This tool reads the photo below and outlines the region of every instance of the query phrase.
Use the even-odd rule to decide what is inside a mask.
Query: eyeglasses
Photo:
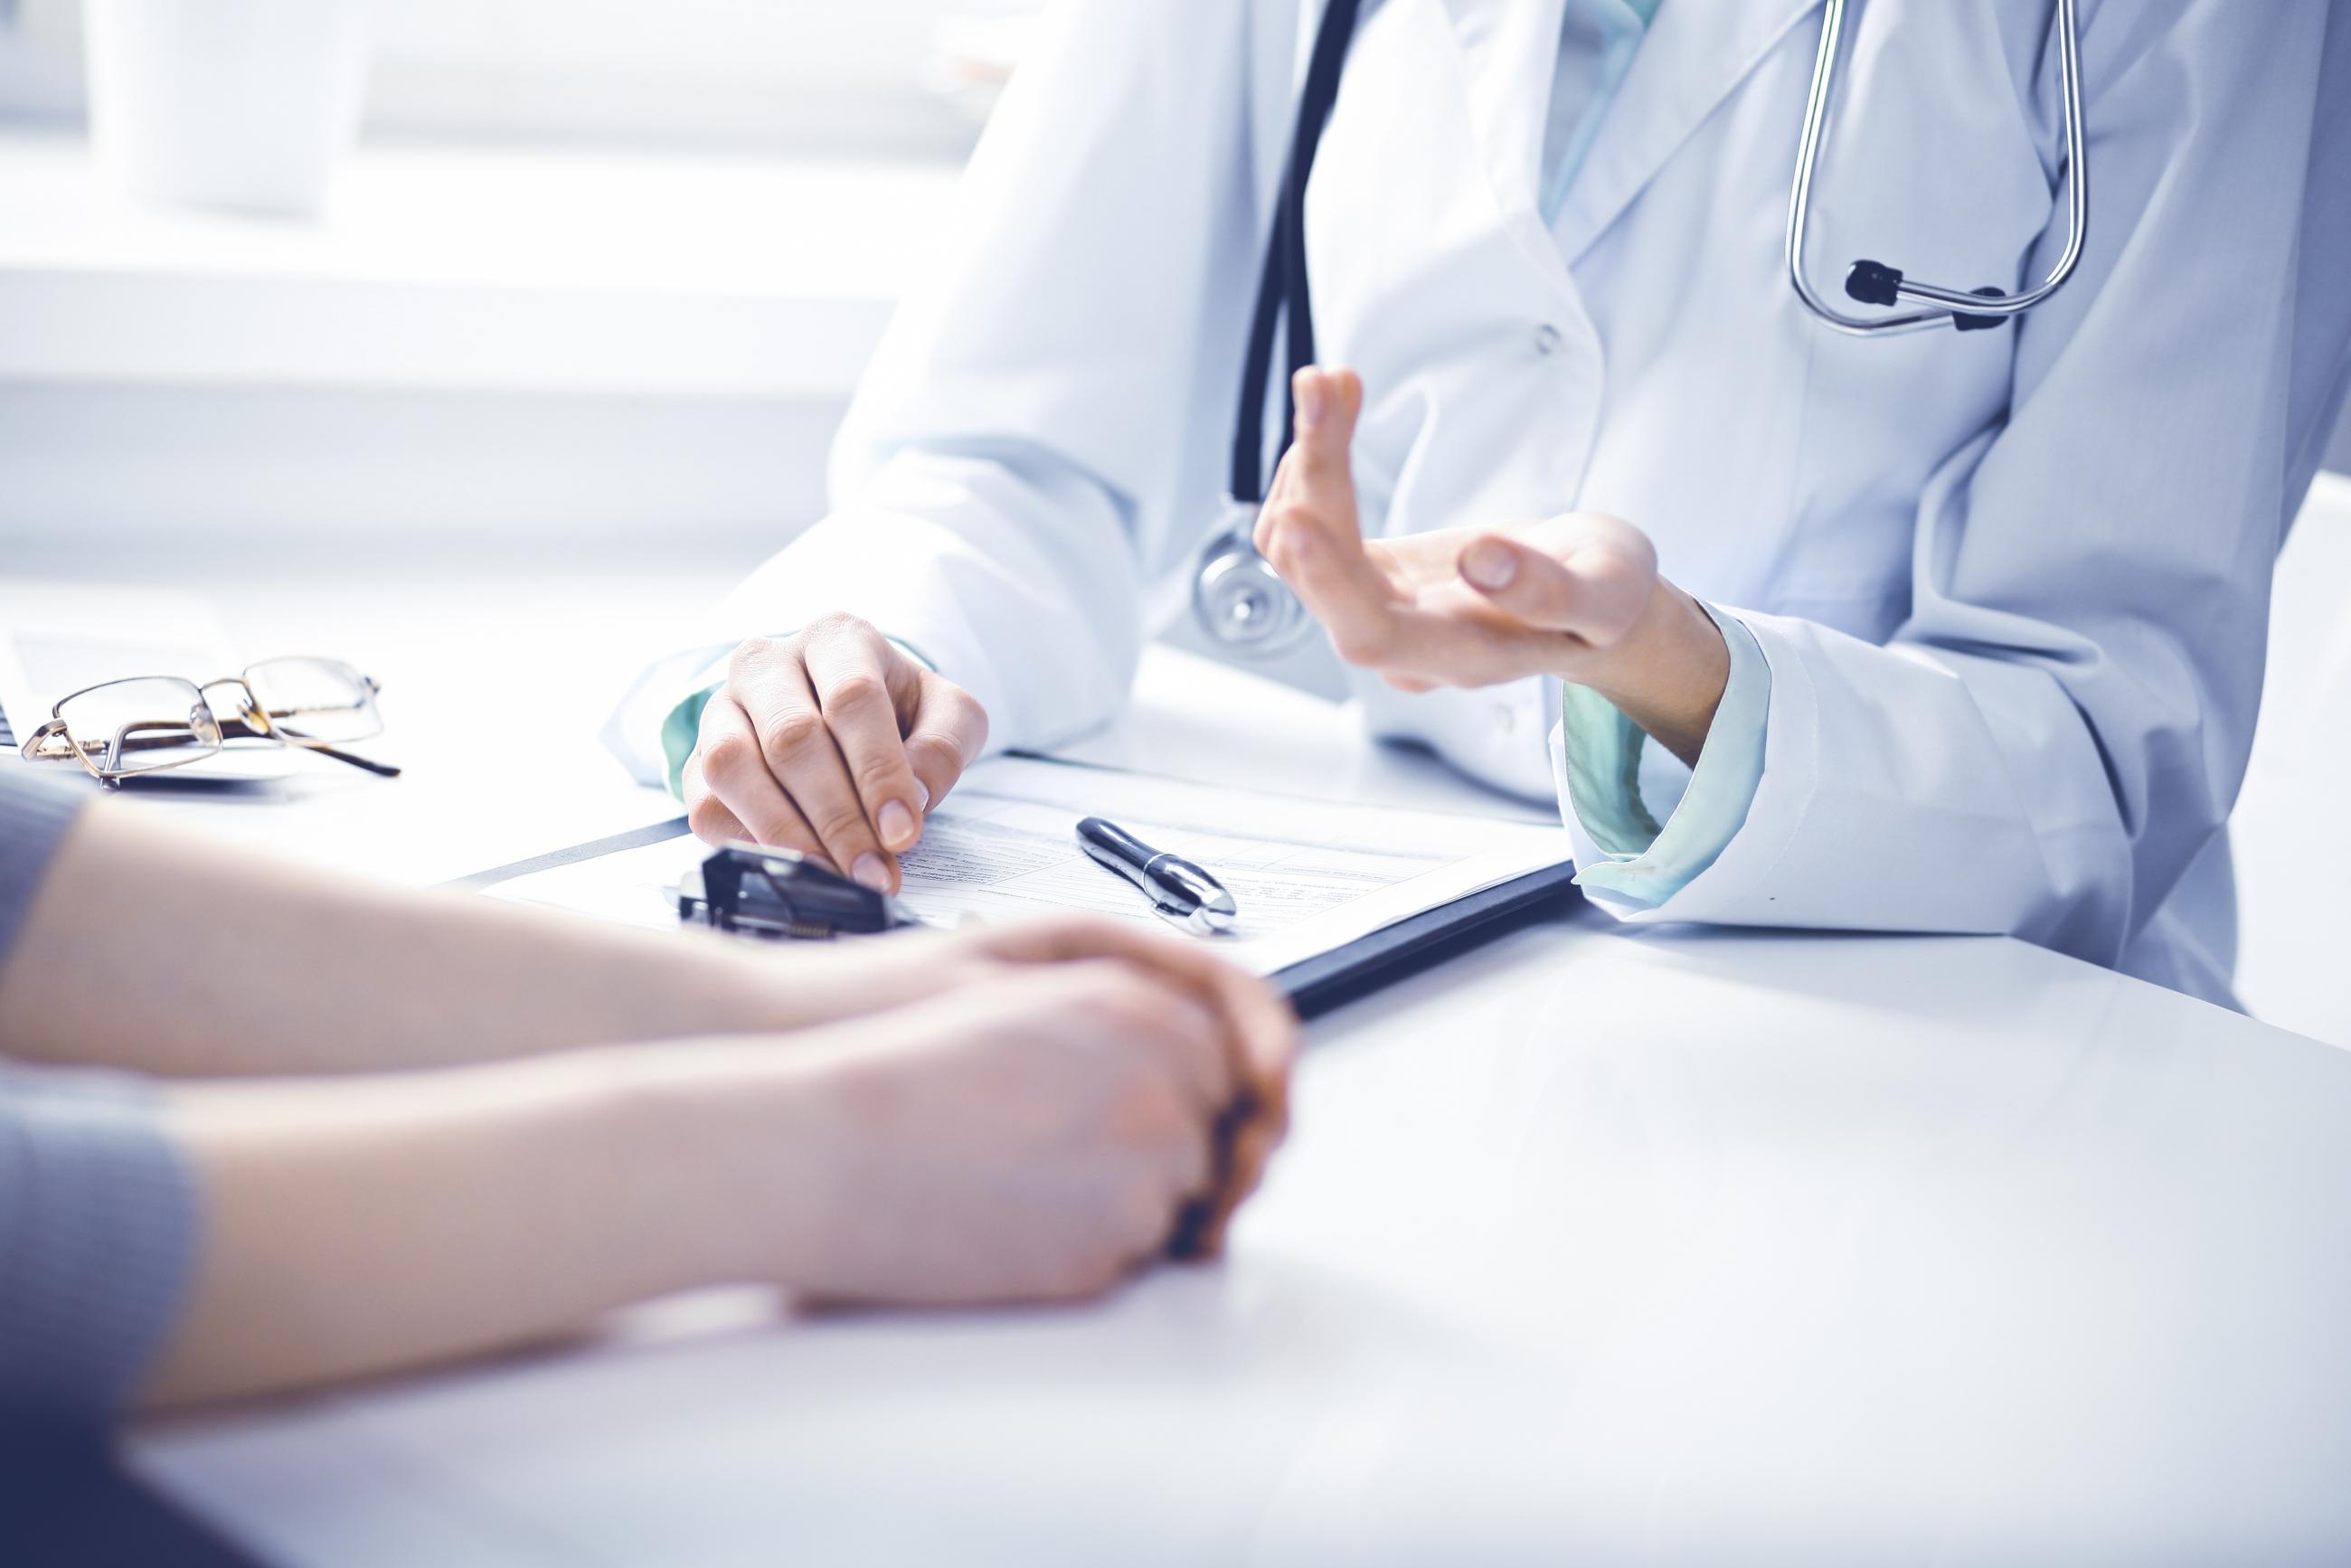
[[[73,693],[54,705],[51,718],[32,734],[21,750],[26,760],[78,760],[89,772],[111,787],[127,778],[179,767],[222,753],[231,743],[249,742],[305,748],[382,777],[399,777],[400,768],[339,749],[382,731],[375,681],[341,662],[313,657],[281,657],[253,664],[239,674],[202,684],[173,676],[141,676],[108,682]]]

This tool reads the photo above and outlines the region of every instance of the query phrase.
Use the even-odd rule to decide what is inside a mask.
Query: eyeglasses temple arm
[[[383,778],[399,778],[403,770],[398,766],[371,759],[316,742],[305,742],[302,749],[337,760]]]
[[[401,767],[377,761],[340,749],[308,737],[289,726],[277,725],[274,732],[259,729],[244,720],[224,721],[222,727],[223,737],[239,738],[278,738],[298,746],[300,749],[324,756],[384,778],[396,778],[402,775]]]

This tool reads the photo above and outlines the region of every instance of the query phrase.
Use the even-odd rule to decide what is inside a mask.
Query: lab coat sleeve
[[[1599,901],[1627,919],[2013,935],[2111,965],[2227,819],[2244,770],[2261,689],[2271,568],[2345,391],[2351,138],[2351,14],[2314,0],[2264,6],[2258,25],[2227,0],[2167,5],[2105,5],[2085,30],[2094,205],[2086,255],[2074,282],[2019,325],[2009,417],[1942,464],[1918,502],[1910,616],[1887,646],[1784,615],[1737,611],[1761,647],[1772,677],[1763,772],[1744,826],[1708,870],[1656,907]],[[2062,211],[2028,266],[2039,277],[2063,233]]]
[[[920,648],[987,709],[992,748],[1051,745],[1105,719],[1124,696],[1151,617],[1143,598],[1155,541],[1201,535],[1217,503],[1260,233],[1270,208],[1269,151],[1251,139],[1251,106],[1270,83],[1284,91],[1295,61],[1296,5],[1231,0],[1077,0],[1056,6],[984,135],[940,236],[940,257],[902,305],[862,385],[833,453],[833,511],[768,561],[684,640],[690,650],[648,670],[607,737],[642,779],[661,773],[660,728],[707,665],[706,650],[846,611]]]

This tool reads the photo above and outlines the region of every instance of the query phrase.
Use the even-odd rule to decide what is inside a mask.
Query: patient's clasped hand
[[[38,1159],[78,1094],[77,1166],[97,1189],[55,1193],[57,1212],[167,1309],[124,1303],[120,1326],[80,1325],[112,1361],[79,1379],[10,1360],[44,1325],[1,1324],[0,1385],[14,1404],[185,1403],[392,1371],[559,1334],[621,1305],[706,1284],[767,1281],[816,1301],[944,1304],[1083,1298],[1171,1250],[1208,1255],[1284,1131],[1294,1016],[1264,985],[1177,941],[1090,920],[789,948],[631,931],[485,900],[354,884],[194,841],[116,801],[75,810],[54,797],[11,820],[11,874],[43,854],[0,976],[0,1155]],[[74,1068],[111,1068],[152,1094],[89,1084]],[[41,1259],[0,1257],[0,1271],[42,1279]]]

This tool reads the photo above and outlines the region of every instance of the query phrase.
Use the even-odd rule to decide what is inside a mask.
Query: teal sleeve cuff
[[[682,769],[696,746],[702,712],[719,686],[716,683],[691,693],[675,705],[661,721],[659,740],[666,785],[671,795],[683,800]]]
[[[1682,800],[1661,828],[1641,796],[1638,775],[1646,735],[1612,704],[1588,689],[1570,685],[1562,688],[1562,727],[1567,796],[1579,821],[1606,859],[1582,868],[1577,883],[1637,907],[1657,907],[1711,866],[1742,827],[1762,778],[1771,681],[1770,668],[1753,635],[1737,618],[1706,606],[1727,642],[1731,666],[1723,695]]]
[[[721,683],[715,682],[689,694],[674,706],[663,719],[658,737],[667,789],[674,797],[683,800],[682,769],[696,746],[702,713]],[[898,638],[890,637],[891,644],[935,674],[938,666],[918,649]]]

